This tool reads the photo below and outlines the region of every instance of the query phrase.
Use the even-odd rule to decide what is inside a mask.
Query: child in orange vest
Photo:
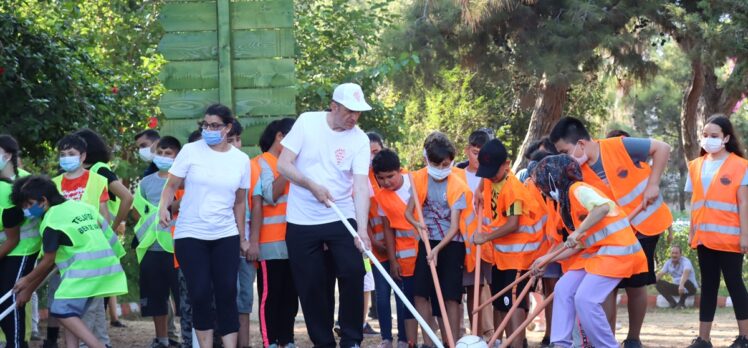
[[[462,276],[465,265],[466,253],[465,241],[468,231],[461,227],[472,210],[468,202],[472,201],[472,195],[466,183],[452,171],[456,150],[451,141],[443,133],[435,132],[427,137],[425,144],[427,167],[412,174],[418,197],[410,197],[406,211],[406,220],[428,237],[433,253],[427,258],[423,239],[419,243],[414,275],[414,290],[416,310],[425,318],[432,316],[432,307],[436,307],[437,299],[429,263],[435,265],[447,311],[446,316],[437,309],[433,315],[448,320],[455,340],[459,338],[458,328],[463,316],[459,310],[462,297]],[[413,215],[416,198],[423,205],[423,224]],[[425,346],[434,346],[429,337],[424,337]],[[446,337],[444,325],[440,325],[443,336]]]
[[[742,274],[744,254],[748,253],[748,229],[746,225],[748,197],[748,164],[733,126],[727,117],[717,114],[706,121],[701,138],[702,156],[689,163],[689,174],[685,190],[692,193],[692,213],[689,237],[691,247],[697,249],[702,283],[702,294],[699,312],[699,335],[688,348],[711,348],[710,334],[716,308],[721,272],[733,303],[733,306],[738,325],[738,335],[731,347],[748,347],[748,296]]]
[[[568,249],[551,259],[546,255],[537,259],[532,266],[533,272],[540,275],[544,270],[540,265],[550,261],[561,261],[565,273],[556,285],[553,309],[553,330],[550,335],[553,346],[568,347],[572,345],[572,331],[577,313],[584,331],[596,348],[619,348],[602,306],[607,296],[623,278],[643,272],[647,269],[646,257],[639,242],[633,233],[627,217],[623,210],[596,188],[582,181],[582,173],[577,162],[569,155],[556,155],[545,158],[538,163],[532,178],[543,194],[558,202],[562,219],[568,230],[573,232],[565,239]]]
[[[401,289],[411,303],[414,301],[414,273],[417,250],[417,237],[412,225],[405,218],[405,212],[407,204],[411,196],[411,188],[409,180],[403,175],[398,155],[390,149],[383,149],[373,159],[372,166],[375,177],[381,189],[375,195],[375,199],[379,208],[378,213],[382,220],[384,228],[384,237],[388,259],[382,265],[389,268],[391,277],[400,284]],[[418,325],[414,317],[405,307],[399,297],[396,297],[396,303],[398,334],[398,348],[405,348],[417,342],[417,331]],[[386,313],[380,312],[380,322],[384,319],[381,315]]]
[[[528,270],[543,245],[544,229],[548,218],[539,202],[535,200],[527,189],[510,171],[510,163],[507,152],[502,142],[497,139],[493,139],[484,145],[478,156],[479,166],[476,175],[484,179],[480,188],[482,197],[484,225],[489,229],[488,233],[476,234],[472,240],[479,245],[491,241],[494,249],[491,287],[492,293],[496,294]],[[511,335],[524,320],[529,309],[529,300],[525,298],[515,298],[515,294],[520,294],[529,283],[526,279],[515,288],[493,302],[495,325],[499,325],[513,305],[514,301],[519,301],[518,308],[509,320],[506,331],[507,336]],[[525,341],[524,332],[513,343],[513,347],[522,347]]]

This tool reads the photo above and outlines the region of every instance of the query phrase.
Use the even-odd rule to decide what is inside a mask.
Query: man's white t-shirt
[[[476,176],[476,173],[472,172],[470,172],[466,167],[465,172],[468,186],[472,192],[475,192],[482,179],[482,178]]]
[[[397,195],[403,203],[407,204],[411,196],[411,188],[410,181],[404,176],[404,181],[400,188],[395,191]],[[378,208],[378,215],[383,217],[387,216],[380,205]]]
[[[174,234],[174,239],[187,238],[194,238],[204,240],[213,240],[238,235],[237,227],[233,209],[237,190],[242,189],[248,189],[250,184],[250,173],[249,156],[232,146],[228,152],[219,152],[211,149],[202,139],[193,143],[186,144],[179,153],[168,173],[184,179],[185,193],[182,200]]]
[[[341,132],[333,131],[327,123],[327,112],[308,112],[299,116],[291,130],[280,143],[287,149],[297,154],[295,166],[307,178],[328,189],[336,204],[347,218],[355,218],[355,209],[352,196],[353,182],[353,175],[368,175],[370,162],[369,140],[365,133],[358,127]],[[310,191],[291,182],[286,213],[287,222],[299,225],[315,225],[328,223],[340,220],[334,211],[318,201]]]

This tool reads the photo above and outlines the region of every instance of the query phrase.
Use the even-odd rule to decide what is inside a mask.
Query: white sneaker
[[[382,341],[378,346],[378,348],[393,348],[393,346],[392,341],[388,340],[382,340]]]
[[[397,348],[409,348],[409,344],[406,342],[398,341],[397,346]]]

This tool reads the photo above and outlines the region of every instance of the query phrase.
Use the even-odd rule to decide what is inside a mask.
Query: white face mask
[[[570,154],[573,159],[577,161],[580,166],[587,162],[589,158],[586,152],[582,151],[582,155],[578,157],[574,156],[579,146],[578,142],[574,149]]]
[[[429,164],[428,167],[428,174],[434,179],[438,181],[442,180],[446,178],[450,175],[452,168],[452,163],[451,165],[445,168],[438,168],[434,167]]]
[[[700,143],[701,147],[708,153],[712,154],[716,153],[720,151],[724,148],[725,144],[723,138],[702,137]]]
[[[557,202],[559,201],[560,193],[559,189],[558,188],[549,173],[549,185],[551,189],[552,190],[549,192],[550,198]]]
[[[0,171],[4,169],[6,167],[10,160],[10,156],[0,156]]]
[[[150,147],[143,147],[138,150],[138,154],[140,158],[144,161],[148,162],[152,162],[154,157],[154,155]]]

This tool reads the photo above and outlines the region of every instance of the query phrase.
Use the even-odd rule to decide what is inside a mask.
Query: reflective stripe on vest
[[[738,213],[738,205],[729,203],[711,200],[699,200],[692,203],[692,210],[696,210],[700,209],[704,207],[711,209],[719,210],[728,212],[733,213]]]
[[[66,279],[83,278],[87,278],[104,276],[121,272],[125,272],[124,271],[121,264],[117,264],[96,269],[80,269],[72,270],[65,272],[62,278]]]
[[[632,255],[642,250],[640,243],[636,243],[631,245],[625,246],[603,246],[598,249],[595,253],[591,253],[583,254],[583,258],[589,258],[595,256],[623,256]]]
[[[647,208],[641,211],[631,220],[631,224],[636,225],[634,226],[641,224],[651,216],[657,212],[664,203],[662,196],[660,195],[653,203],[647,206]]]
[[[529,243],[517,244],[495,244],[494,247],[496,251],[504,253],[518,253],[525,252],[534,251],[538,250],[542,243],[542,242]]]
[[[589,247],[609,236],[626,228],[630,226],[628,219],[621,219],[610,224],[586,238],[584,242],[585,247]]]
[[[710,223],[705,223],[703,224],[698,224],[697,229],[704,232],[708,232],[725,234],[732,235],[740,235],[741,231],[740,227],[729,226],[721,225]]]
[[[138,241],[143,241],[143,237],[148,230],[155,221],[157,216],[155,215],[157,214],[150,214],[150,216],[140,227],[136,232],[136,236],[138,239]]]
[[[263,217],[263,224],[275,224],[286,223],[286,216],[284,215],[277,215],[275,216]]]
[[[382,233],[377,233],[373,235],[375,241],[380,241],[384,240],[384,234]]]
[[[113,250],[109,249],[95,251],[85,252],[75,254],[71,257],[64,261],[57,263],[57,266],[62,273],[75,262],[78,261],[88,261],[100,259],[115,256]]]
[[[520,225],[518,229],[518,232],[523,233],[532,234],[540,232],[544,232],[544,226],[548,219],[548,215],[547,214],[542,216],[542,217],[538,222],[533,225]]]
[[[617,200],[619,205],[626,206],[633,202],[638,196],[642,195],[645,190],[648,183],[648,177],[635,186],[632,190],[625,194]]]
[[[26,239],[39,238],[40,236],[38,229],[31,229],[25,228],[22,225],[21,229],[20,238],[21,240]],[[4,243],[7,239],[7,235],[4,231],[0,231],[0,243]]]
[[[417,253],[415,249],[404,249],[406,250],[396,251],[395,254],[396,258],[401,259],[405,258],[416,257]]]
[[[395,232],[395,236],[398,238],[417,238],[416,232],[413,230],[396,230]]]

